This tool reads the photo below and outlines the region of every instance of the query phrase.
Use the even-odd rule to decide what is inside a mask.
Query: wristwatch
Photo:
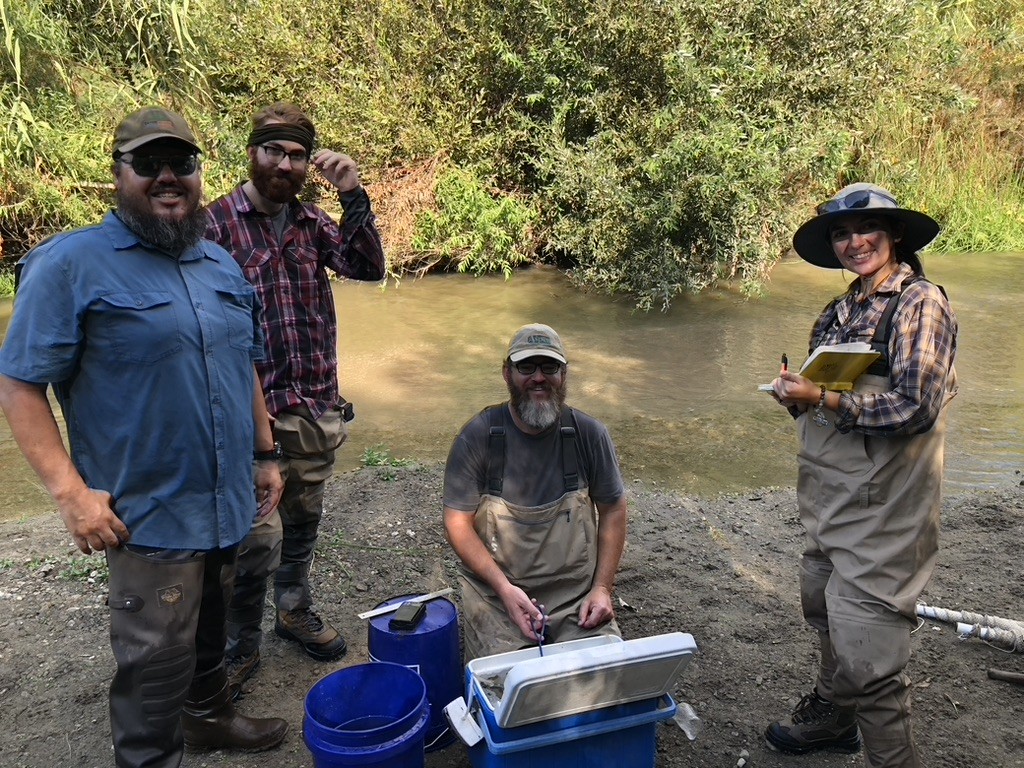
[[[262,461],[279,460],[283,455],[283,451],[281,443],[279,441],[275,441],[271,450],[263,451],[254,451],[253,456],[254,461]]]

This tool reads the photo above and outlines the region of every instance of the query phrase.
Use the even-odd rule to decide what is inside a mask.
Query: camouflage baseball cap
[[[551,358],[565,364],[567,360],[564,347],[557,333],[549,326],[542,324],[529,324],[517,330],[510,341],[506,358],[514,363],[530,357],[538,356]]]
[[[127,153],[156,139],[165,138],[177,139],[191,146],[198,152],[202,152],[190,127],[180,115],[160,107],[147,107],[132,113],[125,117],[114,131],[114,153]]]

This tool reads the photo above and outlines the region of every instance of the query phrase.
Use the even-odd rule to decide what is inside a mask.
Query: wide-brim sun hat
[[[900,206],[891,192],[879,186],[866,183],[856,183],[844,187],[831,198],[817,207],[817,215],[803,224],[793,236],[793,247],[801,258],[814,265],[826,268],[841,269],[842,265],[834,253],[829,235],[832,222],[841,217],[872,212],[901,223],[903,227],[900,237],[900,245],[911,252],[917,252],[935,239],[941,229],[938,223],[926,214]]]

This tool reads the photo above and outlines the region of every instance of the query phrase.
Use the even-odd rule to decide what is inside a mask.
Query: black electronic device
[[[354,406],[352,402],[346,400],[339,405],[343,421],[347,423],[355,419]]]
[[[420,603],[404,602],[396,611],[389,622],[389,629],[396,630],[409,630],[414,629],[422,620],[426,612],[426,607],[424,603]]]

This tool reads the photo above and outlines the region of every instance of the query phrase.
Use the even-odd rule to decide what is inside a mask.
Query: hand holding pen
[[[543,656],[543,645],[545,638],[545,634],[547,627],[548,617],[543,604],[537,604],[535,599],[534,603],[541,613],[540,621],[534,619],[532,622],[540,656]]]

